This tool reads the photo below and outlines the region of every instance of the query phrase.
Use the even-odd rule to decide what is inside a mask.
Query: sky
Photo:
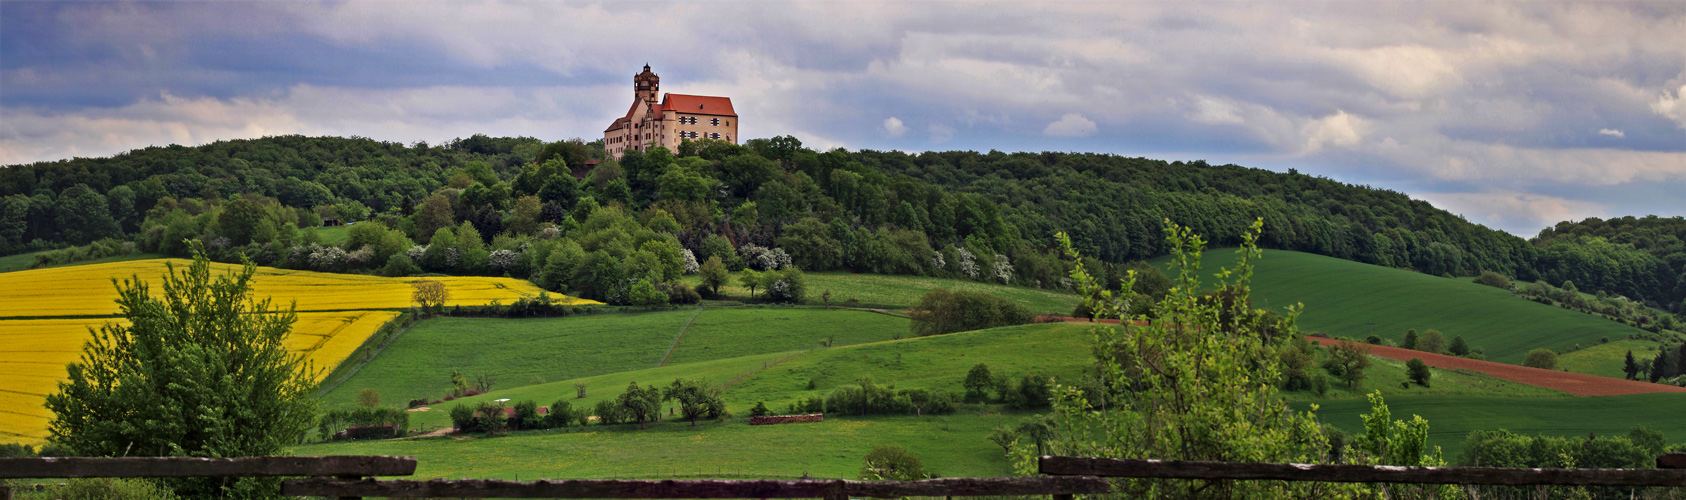
[[[1406,193],[1477,222],[1527,237],[1561,220],[1630,215],[1686,216],[1686,2],[936,2],[604,2],[409,1],[259,2],[22,2],[0,0],[0,165],[115,154],[138,148],[286,134],[357,136],[404,143],[438,143],[475,134],[592,140],[632,102],[632,77],[647,62],[662,78],[663,92],[730,96],[744,137],[795,136],[814,149],[1074,151],[1224,163],[1309,174]]]

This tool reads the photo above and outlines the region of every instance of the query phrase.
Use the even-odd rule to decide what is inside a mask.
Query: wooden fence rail
[[[644,481],[636,480],[559,480],[555,481],[459,480],[348,480],[325,478],[288,479],[282,482],[282,494],[290,496],[343,496],[499,498],[587,498],[654,499],[763,498],[893,498],[909,496],[960,496],[1097,494],[1111,492],[1111,483],[1103,478],[1075,476],[1060,477],[1032,477],[936,479],[919,481],[871,481],[679,480]]]
[[[1471,467],[1420,467],[1263,463],[1122,459],[1044,456],[1040,460],[1040,473],[1052,475],[1179,479],[1267,480],[1331,482],[1456,484],[1465,485],[1562,485],[1660,487],[1686,487],[1686,468],[1628,469],[1550,469]],[[1659,468],[1686,463],[1686,454],[1669,454],[1658,458]]]
[[[414,457],[400,456],[271,456],[234,458],[146,457],[108,458],[58,457],[30,458],[0,458],[0,478],[182,477],[259,477],[294,476],[412,476],[418,464]]]

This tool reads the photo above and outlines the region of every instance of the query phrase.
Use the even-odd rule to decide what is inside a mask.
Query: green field
[[[448,411],[452,406],[506,398],[513,401],[532,400],[544,406],[565,397],[576,407],[619,395],[630,382],[662,386],[677,378],[702,379],[727,387],[722,396],[731,412],[742,414],[760,400],[776,410],[802,398],[826,395],[837,386],[855,384],[862,378],[871,377],[881,384],[894,384],[896,388],[926,388],[962,392],[961,380],[973,365],[982,362],[994,371],[1019,376],[1035,371],[1062,377],[1075,377],[1092,362],[1088,345],[1092,337],[1087,326],[1072,324],[1036,324],[796,352],[772,353],[605,374],[586,378],[498,390],[433,406],[429,411],[411,413],[413,426],[449,426]],[[575,382],[588,384],[587,398],[575,400]],[[816,389],[805,389],[811,379]]]
[[[319,226],[313,228],[320,238],[323,244],[341,245],[349,238],[348,231],[350,226],[342,225],[340,226]]]
[[[1480,373],[1466,370],[1445,370],[1432,367],[1429,387],[1424,387],[1413,383],[1401,384],[1409,381],[1404,361],[1372,357],[1373,365],[1364,372],[1366,376],[1355,388],[1350,388],[1333,377],[1329,377],[1331,388],[1324,397],[1319,398],[1310,390],[1284,392],[1284,398],[1293,401],[1327,399],[1361,398],[1367,394],[1380,391],[1384,396],[1407,395],[1460,395],[1551,398],[1556,397],[1573,397],[1568,393],[1490,377]],[[1318,373],[1328,374],[1320,368],[1316,368]]]
[[[710,309],[698,316],[668,360],[669,364],[690,362],[765,353],[813,349],[819,347],[822,340],[828,340],[838,346],[880,341],[909,335],[909,321],[904,318],[870,312],[789,308],[734,308]]]
[[[1623,370],[1625,366],[1626,355],[1631,350],[1642,367],[1656,355],[1658,344],[1649,340],[1628,339],[1595,345],[1560,355],[1558,361],[1558,366],[1575,372],[1618,378],[1625,378],[1626,374]]]
[[[865,311],[771,308],[690,309],[642,313],[608,313],[556,318],[508,319],[480,318],[434,318],[417,324],[359,372],[323,397],[329,407],[351,406],[356,393],[368,387],[377,390],[390,405],[418,398],[441,398],[450,391],[450,373],[454,368],[470,378],[484,374],[494,379],[493,389],[519,387],[549,382],[653,368],[674,348],[671,364],[818,347],[818,339],[833,338],[836,346],[889,338],[908,329],[906,319]],[[694,316],[695,322],[675,349],[675,339]]]
[[[1504,429],[1527,435],[1585,436],[1590,432],[1600,436],[1625,435],[1631,427],[1642,424],[1663,432],[1669,442],[1686,442],[1686,394],[1670,393],[1655,393],[1620,396],[1560,398],[1518,398],[1467,396],[1394,396],[1385,398],[1394,419],[1408,419],[1413,415],[1420,415],[1430,423],[1429,443],[1443,448],[1446,458],[1455,461],[1465,438],[1470,431]],[[1362,426],[1359,416],[1370,411],[1368,402],[1361,398],[1319,401],[1319,418],[1349,432],[1361,432]],[[1305,410],[1311,402],[1292,403],[1294,409]]]
[[[1037,314],[1069,314],[1078,303],[1078,298],[1073,293],[955,279],[894,275],[858,274],[843,272],[805,272],[807,295],[805,302],[817,305],[822,303],[821,294],[828,290],[832,292],[831,305],[894,308],[906,308],[916,303],[923,294],[939,288],[954,290],[977,290],[1013,300],[1028,307]],[[749,289],[737,286],[735,272],[731,284],[721,288],[722,293],[732,296],[748,296]],[[700,278],[689,275],[687,282],[695,285]]]
[[[1451,279],[1299,252],[1267,249],[1254,274],[1252,296],[1255,307],[1277,310],[1302,302],[1306,307],[1299,324],[1302,330],[1361,339],[1372,333],[1384,338],[1400,340],[1408,329],[1444,331],[1448,339],[1461,335],[1474,347],[1484,348],[1488,360],[1519,364],[1528,351],[1540,347],[1563,351],[1577,344],[1590,345],[1605,337],[1614,340],[1645,332],[1613,321],[1513,297],[1508,291],[1476,284],[1465,278]],[[1206,279],[1234,261],[1233,249],[1214,249],[1203,254],[1201,275]],[[1164,258],[1154,262],[1163,266]]]
[[[742,418],[700,423],[695,428],[676,420],[653,424],[645,431],[629,425],[520,432],[497,437],[460,440],[449,438],[326,443],[292,447],[290,451],[297,455],[402,455],[418,457],[417,478],[484,478],[489,479],[734,477],[795,479],[805,474],[817,478],[857,478],[863,456],[876,445],[901,445],[920,457],[928,469],[947,477],[992,477],[1010,473],[1002,449],[985,439],[990,430],[999,425],[1013,425],[1027,414],[974,413],[934,417],[831,418],[815,423],[751,426]]]
[[[0,272],[10,272],[31,269],[37,255],[46,251],[17,254],[0,257]],[[124,261],[163,258],[168,256],[155,253],[133,253],[128,254],[77,262],[50,267],[57,267],[72,266]]]

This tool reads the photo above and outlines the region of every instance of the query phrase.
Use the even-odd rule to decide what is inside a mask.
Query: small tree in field
[[[1419,338],[1416,329],[1409,329],[1405,335],[1400,345],[1400,347],[1407,349],[1418,349]]]
[[[356,399],[359,406],[366,408],[373,408],[379,406],[380,402],[380,394],[375,389],[367,388],[357,392]]]
[[[694,428],[698,417],[719,418],[725,414],[725,404],[718,394],[719,390],[704,381],[676,379],[663,394],[663,400],[677,401],[680,405],[680,411],[684,418],[689,419]]]
[[[1421,358],[1411,358],[1406,364],[1408,377],[1417,384],[1427,387],[1429,383],[1432,373],[1430,369]]]
[[[900,446],[877,446],[862,459],[865,463],[860,472],[860,479],[868,480],[910,481],[928,479],[932,475],[925,468],[919,457]]]
[[[1455,336],[1448,348],[1449,353],[1456,356],[1467,356],[1471,351],[1467,343],[1461,335],[1459,336]]]
[[[283,454],[286,447],[297,443],[312,426],[317,403],[312,396],[314,370],[303,356],[289,352],[284,343],[297,317],[292,308],[281,309],[251,296],[256,267],[248,261],[241,269],[213,277],[209,261],[197,240],[191,242],[195,260],[183,269],[168,263],[159,294],[137,276],[116,282],[117,304],[127,323],[112,322],[92,331],[78,362],[67,365],[67,378],[45,402],[53,417],[49,424],[50,441],[75,455],[92,457],[143,456],[241,457]],[[169,481],[178,494],[194,497],[241,498],[272,495],[277,481],[270,479],[190,478]]]
[[[1331,374],[1346,382],[1349,388],[1356,388],[1359,382],[1366,377],[1364,370],[1371,366],[1372,362],[1369,357],[1370,349],[1369,345],[1357,342],[1347,341],[1338,341],[1331,344],[1329,348],[1329,358],[1325,361],[1324,366]]]
[[[414,289],[413,299],[424,312],[431,312],[436,314],[442,312],[444,304],[450,299],[449,289],[441,282],[432,280],[419,280],[411,283]]]
[[[710,256],[702,265],[699,272],[701,280],[700,284],[709,290],[710,297],[714,297],[719,295],[719,288],[728,282],[729,277],[727,268],[718,256]]]
[[[615,402],[621,415],[639,424],[641,429],[645,429],[648,422],[658,420],[660,416],[662,395],[660,390],[653,386],[643,387],[638,386],[636,382],[631,382],[626,391],[617,398]]]
[[[1541,348],[1530,351],[1526,356],[1524,362],[1524,366],[1545,369],[1555,369],[1558,357],[1556,353],[1550,350]]]
[[[744,269],[740,274],[738,278],[740,285],[750,290],[750,297],[753,298],[758,287],[761,286],[762,278],[760,273],[750,269]]]
[[[1443,333],[1437,330],[1431,329],[1423,333],[1418,343],[1417,350],[1439,354],[1445,352],[1447,343]]]
[[[1640,367],[1632,351],[1628,350],[1626,354],[1624,365],[1624,372],[1628,380],[1636,380],[1640,371]]]

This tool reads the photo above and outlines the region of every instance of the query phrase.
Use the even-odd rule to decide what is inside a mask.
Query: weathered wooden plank
[[[323,478],[288,479],[282,482],[282,494],[290,496],[439,497],[485,498],[605,498],[640,499],[683,498],[819,498],[931,496],[964,496],[1096,493],[1111,492],[1110,484],[1106,479],[1087,477],[1026,477],[1022,478],[964,478],[915,481],[864,482],[860,481],[686,480],[643,481],[633,480],[543,480],[526,482],[499,480],[366,480],[351,481]]]
[[[1668,453],[1661,455],[1657,458],[1657,467],[1667,469],[1686,469],[1686,453],[1680,453]]]
[[[286,457],[201,458],[181,457],[136,457],[114,458],[58,457],[28,458],[0,458],[0,478],[79,478],[102,477],[194,477],[217,476],[402,476],[413,475],[417,465],[415,457],[387,456],[294,456]]]
[[[1174,461],[1045,456],[1039,461],[1042,474],[1145,478],[1308,481],[1492,485],[1573,485],[1686,487],[1686,470],[1660,469],[1543,469],[1475,467],[1414,467],[1189,461]]]

